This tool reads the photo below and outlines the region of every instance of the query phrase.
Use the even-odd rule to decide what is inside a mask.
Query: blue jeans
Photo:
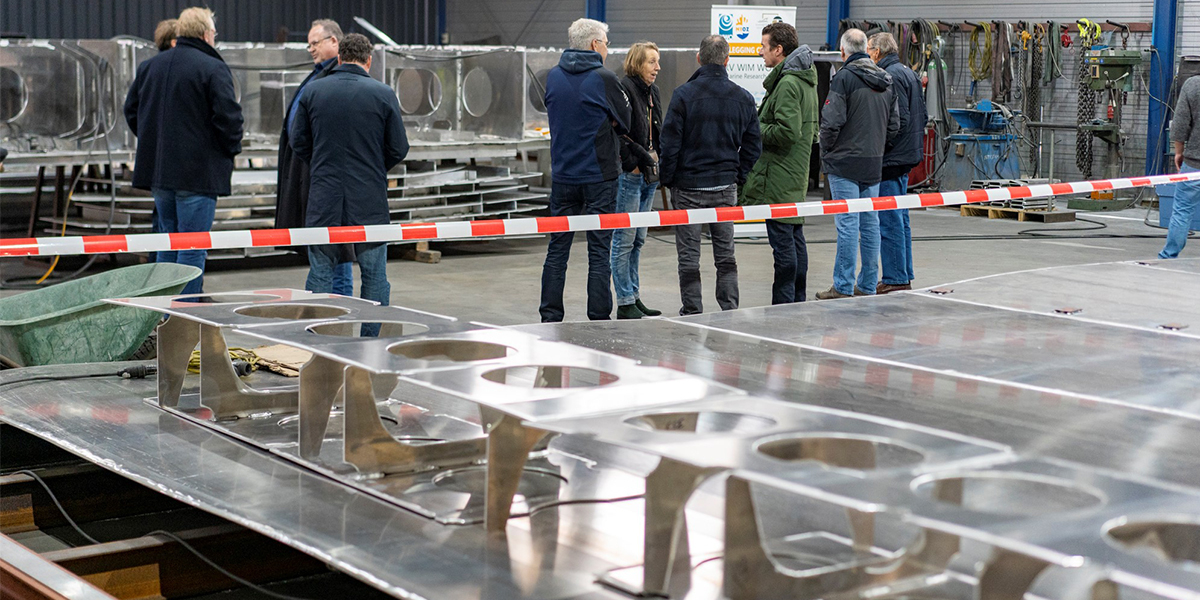
[[[881,260],[882,282],[891,285],[905,285],[915,279],[912,258],[912,238],[908,209],[898,209],[878,212],[881,243]],[[904,174],[899,178],[881,181],[879,188],[879,196],[899,196],[907,193],[908,175]]]
[[[216,198],[187,191],[155,188],[152,191],[156,209],[155,230],[161,233],[206,232],[211,230],[215,214]],[[182,250],[156,252],[155,262],[168,263],[175,263],[194,266],[204,270],[207,254],[207,250]],[[197,294],[203,292],[203,272],[189,283],[182,289],[181,294]]]
[[[1162,259],[1177,258],[1186,243],[1195,209],[1200,200],[1200,180],[1177,183],[1165,247],[1158,255]],[[1194,172],[1200,169],[1190,165],[1185,161],[1180,171],[1181,173]]]
[[[611,268],[618,306],[632,305],[640,298],[639,289],[639,267],[640,251],[644,244],[647,232],[646,227],[635,229],[621,229],[613,231],[611,258]],[[652,210],[654,194],[658,187],[658,183],[646,183],[642,175],[633,173],[622,173],[618,180],[618,188],[615,212],[620,213],[645,212]]]
[[[857,279],[857,288],[864,293],[874,295],[877,283],[880,243],[879,220],[877,212],[836,214],[835,219],[837,234],[836,256],[833,277],[835,291],[852,296],[855,286],[856,255],[861,254],[862,268]],[[833,199],[850,199],[878,196],[879,184],[865,185],[830,173],[827,177]]]
[[[611,274],[611,251],[612,231],[587,231],[588,263],[587,294],[587,317],[592,320],[606,320],[611,318],[612,307]],[[574,232],[551,233],[542,274],[540,312],[542,322],[561,322],[565,316],[563,301],[566,273]],[[591,184],[574,184],[552,183],[550,202],[551,217],[587,214],[608,214],[613,212],[616,203],[617,179]]]
[[[355,243],[356,260],[359,264],[361,281],[360,296],[365,299],[374,301],[384,306],[390,305],[390,284],[387,278],[386,268],[387,262],[387,245],[383,243]],[[333,279],[335,275],[335,266],[344,265],[348,270],[350,263],[337,264],[340,254],[333,245],[315,245],[308,248],[310,271],[304,288],[309,291],[319,293],[332,293]],[[379,323],[363,323],[361,329],[361,337],[377,337],[381,327]]]

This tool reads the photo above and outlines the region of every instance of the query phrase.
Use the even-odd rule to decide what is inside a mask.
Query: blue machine
[[[1009,123],[1002,111],[994,107],[989,100],[982,100],[970,109],[947,109],[960,126],[960,131],[949,136],[950,149],[940,177],[943,190],[958,190],[969,189],[973,180],[999,179],[1020,179],[1020,172],[1018,136],[1007,131]]]

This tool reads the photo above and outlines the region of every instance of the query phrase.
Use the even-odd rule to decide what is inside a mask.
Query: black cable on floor
[[[72,528],[81,536],[90,543],[94,545],[98,545],[102,543],[86,533],[82,529],[69,515],[47,483],[37,474],[30,470],[20,470],[13,472],[16,474],[23,474],[28,476],[35,480],[45,491],[57,508],[60,513]]]
[[[146,535],[160,535],[171,539],[205,563],[211,568],[227,578],[245,587],[267,596],[281,600],[311,600],[309,599],[275,592],[238,576],[218,565],[205,555],[178,536],[165,530],[154,530]]]
[[[234,574],[217,564],[174,533],[163,530],[155,530],[146,534],[146,536],[159,535],[171,539],[213,569],[230,580],[264,595],[281,600],[309,600],[311,599],[278,593],[242,578]],[[13,474],[23,474],[29,476],[43,488],[67,523],[81,536],[91,544],[98,545],[103,543],[88,534],[72,519],[48,484],[35,472],[28,470],[18,470]]]

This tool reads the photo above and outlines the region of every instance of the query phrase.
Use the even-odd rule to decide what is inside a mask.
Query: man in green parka
[[[750,173],[742,190],[741,204],[746,205],[804,202],[808,187],[810,158],[818,127],[817,75],[813,63],[813,54],[807,45],[799,45],[796,30],[792,25],[776,21],[762,29],[762,44],[760,51],[766,66],[773,69],[764,81],[766,95],[758,111],[762,136],[762,154]],[[767,231],[774,258],[774,280],[772,288],[772,305],[805,301],[808,260],[802,216],[767,220]]]

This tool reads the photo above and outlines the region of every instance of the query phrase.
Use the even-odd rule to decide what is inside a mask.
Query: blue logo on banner
[[[724,36],[729,36],[733,35],[733,23],[731,14],[719,14],[718,34]]]

